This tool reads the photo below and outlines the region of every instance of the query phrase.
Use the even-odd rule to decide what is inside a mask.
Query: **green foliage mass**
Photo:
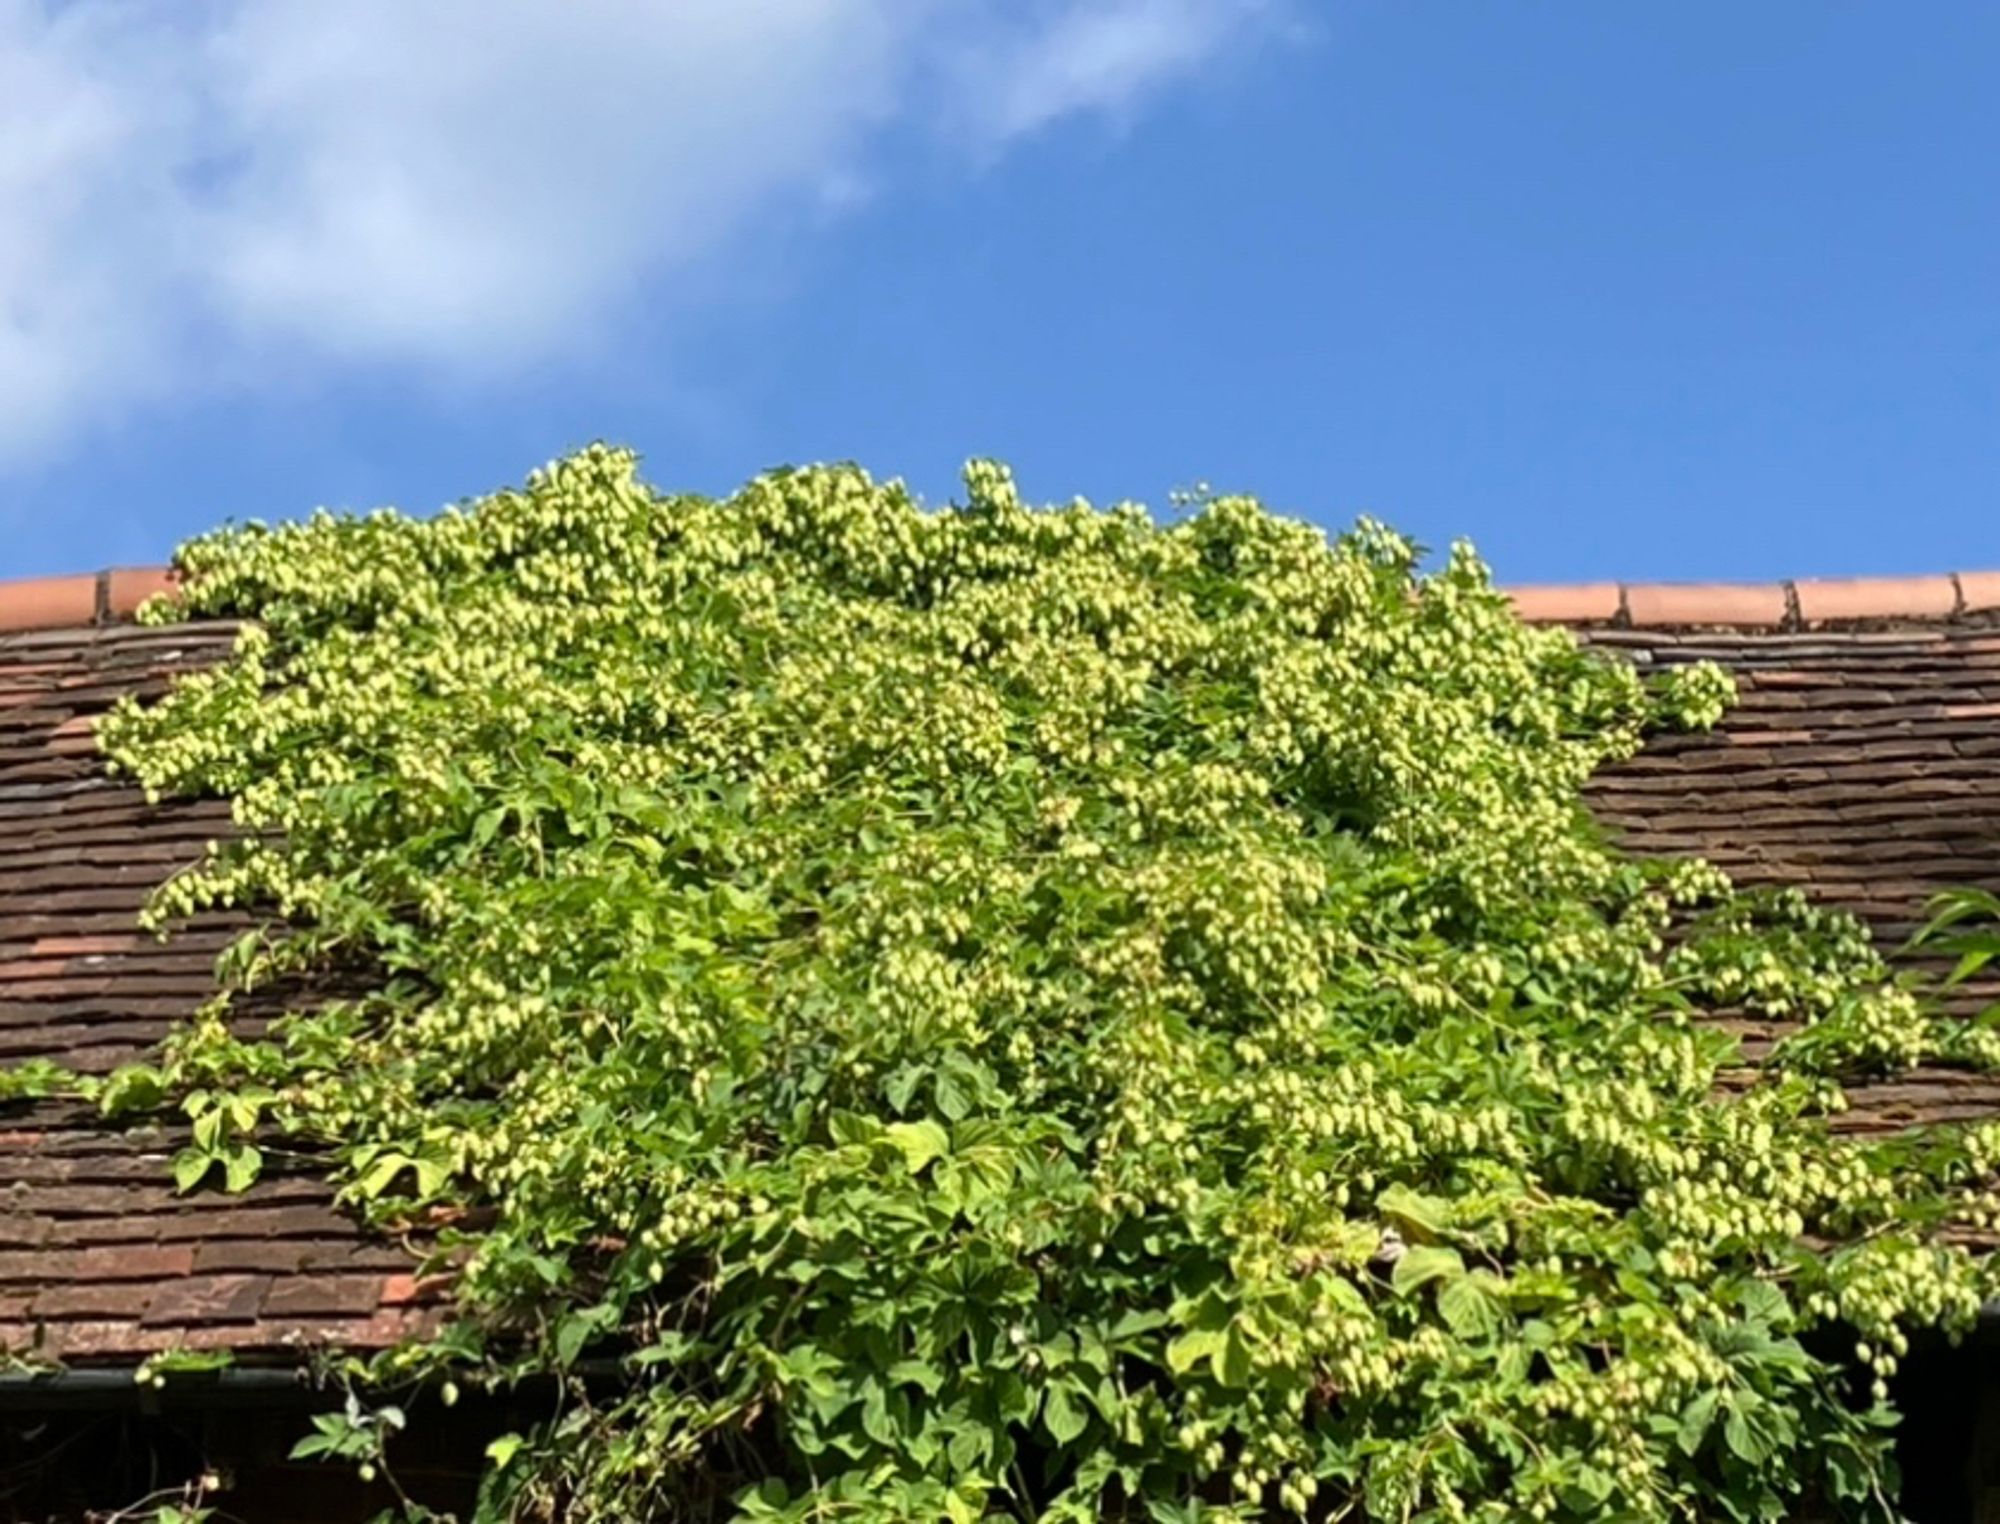
[[[1792,896],[1745,896],[1707,866],[1629,861],[1590,829],[1580,787],[1657,723],[1713,723],[1731,691],[1708,667],[1655,683],[1516,618],[1468,549],[1425,576],[1409,543],[1370,522],[1337,539],[1229,496],[1158,523],[1137,507],[1027,507],[1000,466],[968,467],[965,504],[933,512],[851,467],[775,471],[723,500],[651,491],[626,453],[598,447],[428,522],[387,513],[220,531],[182,549],[186,614],[244,617],[235,659],[107,722],[108,753],[156,794],[226,794],[243,833],[157,895],[159,924],[215,904],[263,907],[272,921],[221,960],[222,994],[152,1068],[115,1077],[107,1105],[181,1104],[196,1122],[182,1183],[245,1184],[269,1147],[319,1146],[347,1196],[384,1222],[444,1221],[455,1321],[435,1343],[379,1365],[492,1384],[553,1372],[563,1394],[545,1426],[495,1441],[484,1518],[780,1520],[1774,1519],[1803,1497],[1889,1517],[1884,1384],[1913,1325],[1968,1326],[1994,1277],[1947,1238],[1991,1220],[1992,1127],[1861,1144],[1830,1134],[1842,1077],[1934,1058],[1989,1063],[1993,1034],[1934,1023],[1851,923]],[[1729,1006],[1796,1018],[1798,1032],[1756,1083],[1718,1090],[1737,1045],[1702,1013]],[[231,999],[304,972],[354,991],[256,1032],[230,1024]]]

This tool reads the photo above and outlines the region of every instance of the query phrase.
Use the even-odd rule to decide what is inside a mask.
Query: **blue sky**
[[[1509,581],[1869,574],[2000,566],[2000,8],[1982,3],[1388,0],[787,0],[489,8],[466,0],[259,1],[151,9],[122,0],[0,0],[0,577],[162,560],[175,541],[219,519],[391,502],[416,511],[516,480],[534,464],[599,435],[639,447],[658,485],[720,491],[775,463],[848,457],[944,499],[968,454],[1008,458],[1031,496],[1151,500],[1199,480],[1338,526],[1367,511],[1435,544],[1470,536]]]

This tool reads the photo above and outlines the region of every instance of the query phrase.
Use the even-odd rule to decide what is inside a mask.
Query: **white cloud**
[[[763,215],[792,206],[844,204],[868,178],[870,141],[890,124],[913,124],[986,152],[1081,113],[1126,115],[1268,19],[1266,0],[345,0],[0,0],[0,458],[28,459],[159,395],[246,385],[264,368],[391,363],[460,374],[507,374],[598,332],[651,281],[726,253]]]
[[[968,49],[961,77],[976,87],[961,93],[961,110],[978,135],[996,146],[1080,112],[1100,112],[1126,117],[1153,92],[1196,71],[1235,38],[1268,22],[1273,8],[1264,0],[1074,0],[1064,4],[1013,7],[995,20]]]

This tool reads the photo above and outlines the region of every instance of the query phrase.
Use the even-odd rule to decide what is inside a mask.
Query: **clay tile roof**
[[[1682,586],[1610,583],[1512,590],[1525,618],[1574,626],[1582,639],[1652,670],[1709,658],[1736,672],[1741,701],[1711,735],[1659,737],[1642,755],[1596,779],[1590,797],[1600,819],[1638,851],[1704,854],[1748,882],[1800,885],[1867,918],[1890,945],[1901,941],[1935,888],[1969,882],[2000,890],[2000,572],[1921,578]],[[210,801],[147,805],[132,787],[106,777],[89,729],[118,695],[160,693],[174,674],[221,659],[234,627],[215,621],[146,629],[128,622],[139,601],[172,585],[160,569],[0,584],[0,1063],[50,1056],[94,1072],[142,1055],[207,993],[214,954],[244,922],[236,916],[204,915],[166,945],[137,934],[133,918],[148,890],[229,825],[226,807]],[[405,1250],[367,1237],[307,1174],[277,1175],[241,1196],[174,1194],[166,1165],[179,1141],[170,1129],[115,1130],[73,1104],[0,1107],[0,1344],[75,1360],[131,1360],[158,1348],[224,1346],[251,1355],[294,1358],[301,1345],[381,1346],[430,1316]],[[1927,1119],[2000,1115],[2000,1078],[1938,1069],[1861,1090],[1841,1126],[1880,1131]],[[1741,1023],[1752,1057],[1780,1035],[1772,1024]],[[1963,997],[1968,1009],[1995,994],[1978,988]]]
[[[227,806],[213,801],[147,806],[135,787],[107,778],[90,729],[118,695],[161,693],[174,674],[222,659],[234,627],[217,621],[148,629],[128,622],[140,601],[171,586],[165,571],[146,569],[0,584],[0,1065],[49,1056],[94,1073],[143,1056],[210,989],[213,956],[246,923],[239,916],[204,915],[165,945],[136,930],[135,915],[147,891],[229,826]],[[131,1360],[161,1349],[226,1347],[244,1356],[294,1360],[310,1346],[383,1347],[433,1316],[432,1297],[418,1294],[410,1252],[367,1236],[334,1206],[324,1185],[304,1173],[276,1173],[239,1196],[175,1193],[168,1165],[184,1139],[175,1128],[113,1129],[86,1106],[48,1102],[0,1107],[0,1348],[70,1361]]]

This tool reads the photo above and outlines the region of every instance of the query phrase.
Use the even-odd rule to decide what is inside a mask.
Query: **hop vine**
[[[1161,523],[1137,507],[1029,506],[997,463],[969,465],[961,504],[935,510],[849,466],[774,471],[721,500],[650,489],[627,452],[598,446],[427,521],[386,513],[220,530],[182,548],[183,594],[147,617],[242,619],[234,658],[108,718],[104,746],[153,795],[226,795],[238,830],[153,898],[157,927],[213,905],[250,907],[262,924],[220,960],[218,996],[153,1065],[111,1079],[108,1104],[179,1104],[196,1122],[182,1185],[245,1185],[271,1146],[318,1148],[348,1201],[385,1225],[456,1220],[436,1241],[453,1313],[439,1337],[378,1359],[372,1373],[495,1386],[554,1375],[560,1407],[490,1449],[482,1519],[860,1521],[1778,1519],[1805,1497],[1860,1517],[1894,1517],[1886,1382],[1916,1327],[1968,1328],[1995,1277],[1954,1235],[1991,1218],[1992,1127],[1868,1144],[1832,1132],[1848,1081],[1927,1059],[1990,1063],[1989,1038],[1938,1023],[1850,921],[1795,896],[1742,893],[1709,865],[1632,860],[1590,826],[1581,787],[1657,726],[1714,724],[1732,689],[1712,666],[1657,681],[1517,619],[1466,546],[1426,574],[1411,543],[1371,521],[1337,537],[1223,495]],[[337,968],[349,990],[255,1029],[232,1014],[245,993]],[[1752,1080],[1714,1011],[1784,1018],[1793,1034]]]

